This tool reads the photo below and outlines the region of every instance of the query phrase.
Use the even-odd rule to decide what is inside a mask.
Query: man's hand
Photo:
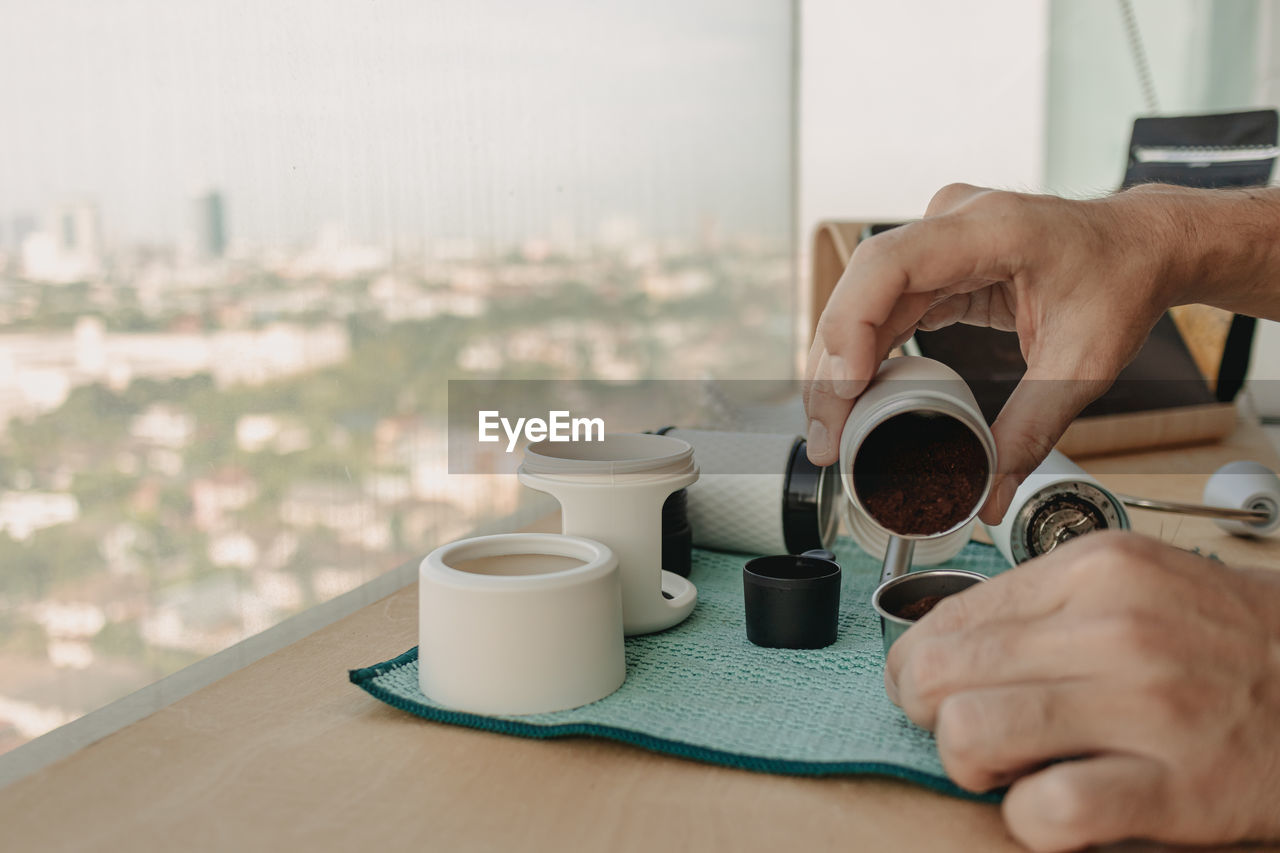
[[[1161,313],[1181,296],[1182,282],[1190,272],[1174,261],[1186,254],[1186,239],[1169,200],[1181,192],[1133,191],[1090,202],[995,191],[959,184],[946,187],[932,199],[924,219],[860,242],[822,314],[808,362],[805,401],[809,419],[808,454],[815,464],[829,465],[837,460],[840,434],[853,403],[891,349],[907,340],[917,328],[931,330],[958,322],[1016,331],[1029,369],[993,426],[1000,467],[998,481],[980,515],[989,523],[999,522],[1019,482],[1041,462],[1077,413],[1110,386],[1119,372],[1137,353]]]
[[[884,674],[889,695],[917,723],[935,731],[942,763],[956,783],[975,792],[1011,784],[1002,808],[1013,836],[1037,851],[1058,851],[1133,837],[1178,843],[1215,843],[1280,836],[1280,572],[1237,570],[1132,533],[1102,532],[1088,535],[940,603],[892,646]]]

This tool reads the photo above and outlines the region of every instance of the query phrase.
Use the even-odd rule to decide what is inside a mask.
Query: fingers
[[[849,385],[848,380],[834,381],[824,377],[832,371],[844,369],[839,367],[832,368],[829,363],[834,358],[824,351],[819,357],[815,373],[817,377],[806,384],[805,399],[807,413],[810,419],[807,434],[807,456],[816,465],[829,465],[838,461],[840,432],[853,406],[853,395],[848,394]]]
[[[979,513],[985,523],[994,525],[1000,522],[1012,501],[1018,485],[1043,461],[1078,413],[1108,388],[1113,380],[1049,378],[1033,365],[1027,371],[1005,404],[992,427],[999,463],[996,480],[987,501]]]
[[[1125,754],[1109,754],[1058,763],[1018,780],[1004,798],[1002,809],[1006,825],[1017,840],[1039,853],[1053,853],[1137,837],[1169,838],[1173,831],[1171,815],[1164,813],[1166,778],[1164,768],[1154,760]]]
[[[917,299],[914,304],[914,316],[908,319],[912,326],[933,301],[933,293],[955,281],[972,277],[969,273],[983,262],[981,255],[961,234],[967,230],[944,217],[913,223],[860,242],[824,310],[820,324],[826,352],[841,356],[854,376],[869,380],[887,352],[879,352],[877,344],[885,344],[892,335],[881,338],[878,334],[906,293],[927,294],[923,300]]]
[[[1052,760],[1100,752],[1113,747],[1122,736],[1112,714],[1100,712],[1097,692],[1074,682],[1064,683],[1037,683],[968,690],[948,696],[939,706],[935,734],[940,757],[949,776],[962,788],[979,792],[1005,785]]]
[[[956,694],[981,688],[1069,681],[1085,677],[1095,665],[1084,654],[1081,643],[1067,628],[1047,624],[1032,630],[1017,622],[996,622],[964,632],[940,637],[929,637],[916,643],[903,658],[893,679],[897,702],[911,720],[924,728],[935,729],[942,704]]]
[[[829,465],[838,457],[838,440],[853,399],[865,388],[894,344],[904,340],[937,299],[939,291],[962,281],[977,287],[983,280],[1003,280],[1004,253],[993,250],[990,239],[981,238],[992,229],[975,228],[952,217],[943,216],[906,225],[860,243],[823,311],[807,371],[806,410],[811,421],[809,455],[814,464]]]
[[[805,393],[806,411],[810,419],[808,435],[808,456],[815,464],[828,465],[838,460],[840,436],[854,401],[875,375],[876,369],[866,376],[855,373],[846,358],[828,351],[823,335],[816,335],[815,347],[822,346],[822,350],[810,352],[812,375],[806,384]],[[872,351],[887,354],[894,347],[900,345],[914,333],[916,320],[927,309],[930,298],[927,294],[908,294],[899,300],[884,322],[877,327],[863,326],[858,333],[868,336]],[[882,357],[877,356],[876,367],[877,371]]]
[[[894,703],[903,704],[899,682],[920,647],[935,645],[935,656],[955,654],[980,663],[986,657],[1028,659],[1030,652],[1018,637],[1018,632],[1028,633],[1032,624],[1041,625],[1069,601],[1077,585],[1078,567],[1096,562],[1096,554],[1109,539],[1103,533],[1071,541],[1042,556],[942,600],[893,644],[885,661],[885,687]],[[957,664],[949,660],[917,664],[916,676],[944,670],[950,673]],[[982,680],[965,686],[993,683],[980,666],[976,676]],[[965,651],[965,642],[982,642],[985,647],[977,651]],[[933,695],[936,686],[914,689],[917,695]],[[1040,663],[1030,677],[1037,680],[1045,676]],[[917,711],[921,719],[931,719],[931,711]],[[995,627],[1002,627],[1005,633],[986,636]],[[1083,660],[1076,651],[1067,656],[1073,661]]]
[[[922,316],[917,324],[918,328],[923,331],[934,331],[954,324],[961,321],[968,314],[974,294],[963,293],[947,297],[930,307]]]
[[[804,387],[804,403],[809,422],[807,437],[807,455],[812,463],[823,466],[835,463],[838,459],[840,434],[852,408],[854,399],[865,387],[871,376],[861,379],[855,378],[843,357],[829,353],[823,346],[823,338],[820,331],[810,354],[807,378]]]
[[[912,223],[861,242],[826,305],[819,323],[826,352],[842,357],[855,378],[870,379],[887,351],[877,352],[877,343],[883,345],[907,325],[914,325],[935,301],[939,293],[962,284],[973,290],[989,282],[1011,279],[1008,245],[1017,243],[1017,236],[1006,222],[995,228],[989,217],[947,215]],[[876,332],[888,322],[897,308],[894,333],[879,337]],[[899,308],[899,302],[909,294],[913,296],[909,309]]]

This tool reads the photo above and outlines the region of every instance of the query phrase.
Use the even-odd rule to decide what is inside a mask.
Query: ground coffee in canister
[[[932,610],[934,606],[940,602],[944,596],[930,595],[904,604],[896,610],[895,614],[901,618],[916,621]]]
[[[901,535],[929,535],[947,531],[969,518],[983,494],[990,470],[983,445],[966,424],[947,415],[915,411],[893,416],[874,428],[858,448],[853,465],[854,488],[860,502],[869,514],[886,529]]]

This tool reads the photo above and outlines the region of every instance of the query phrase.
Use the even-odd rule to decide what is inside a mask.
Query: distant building
[[[145,444],[164,448],[181,449],[189,445],[195,436],[196,428],[196,421],[194,416],[167,403],[154,403],[132,419],[129,428],[130,435],[135,439]]]
[[[378,515],[373,504],[358,487],[350,483],[338,481],[308,481],[290,485],[280,505],[280,519],[285,524],[302,529],[320,527],[333,531],[340,542],[373,550],[384,550],[390,545],[391,533],[388,521]]]
[[[101,223],[97,205],[89,201],[81,200],[59,206],[54,210],[52,228],[58,248],[66,256],[78,260],[88,271],[97,272],[101,266],[103,243]]]
[[[322,276],[330,278],[344,278],[371,274],[386,268],[391,260],[390,251],[384,247],[360,242],[351,237],[344,226],[330,222],[319,229],[314,245],[296,256],[278,271],[287,278],[303,279],[315,276]]]
[[[58,408],[72,388],[100,381],[120,390],[139,377],[161,379],[211,373],[219,387],[241,384],[255,385],[345,362],[350,354],[350,332],[339,322],[308,326],[280,322],[252,329],[179,332],[109,332],[99,317],[84,316],[78,319],[74,330],[0,333],[0,428],[13,417],[27,417]],[[283,421],[273,449],[280,454],[308,447],[311,436],[294,421]]]
[[[31,612],[34,618],[44,629],[47,636],[63,639],[90,639],[100,631],[107,622],[102,607],[92,602],[45,599],[31,605]]]
[[[76,498],[73,494],[29,491],[7,491],[0,495],[0,529],[16,540],[25,540],[38,530],[78,520],[80,507]]]
[[[252,580],[252,591],[275,611],[295,612],[304,606],[305,598],[302,584],[297,575],[289,572],[273,571],[263,571],[255,574]]]
[[[192,502],[194,520],[197,528],[206,533],[224,528],[228,521],[229,514],[245,507],[258,496],[257,484],[247,472],[237,468],[225,468],[210,476],[194,479],[190,485],[190,495]]]
[[[102,272],[104,245],[100,218],[97,205],[84,199],[59,205],[50,210],[45,229],[24,234],[20,245],[23,273],[31,280],[65,283],[80,281],[97,276]]]
[[[237,445],[240,450],[251,453],[271,450],[281,455],[307,449],[311,443],[310,433],[304,424],[295,418],[273,414],[244,414],[237,419],[235,427]]]
[[[193,258],[198,263],[208,263],[221,259],[225,255],[227,244],[227,220],[223,196],[218,190],[209,190],[192,197],[190,204],[190,222]]]
[[[246,636],[268,627],[259,623],[259,612],[262,606],[255,596],[244,595],[237,580],[224,575],[209,577],[167,589],[159,593],[155,607],[140,621],[140,634],[149,645],[208,655],[226,648]]]
[[[704,269],[687,269],[679,271],[647,273],[643,276],[640,283],[643,290],[650,298],[661,301],[691,298],[709,289],[713,282],[711,275]]]
[[[259,558],[260,550],[254,539],[243,531],[230,531],[210,536],[207,551],[208,560],[216,566],[249,569],[255,565]]]

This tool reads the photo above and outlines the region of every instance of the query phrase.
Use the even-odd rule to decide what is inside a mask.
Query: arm
[[[1164,217],[1173,240],[1168,251],[1174,260],[1167,274],[1169,305],[1201,303],[1264,319],[1280,320],[1280,188],[1228,190],[1198,190],[1150,184],[1124,193],[1141,216]]]

